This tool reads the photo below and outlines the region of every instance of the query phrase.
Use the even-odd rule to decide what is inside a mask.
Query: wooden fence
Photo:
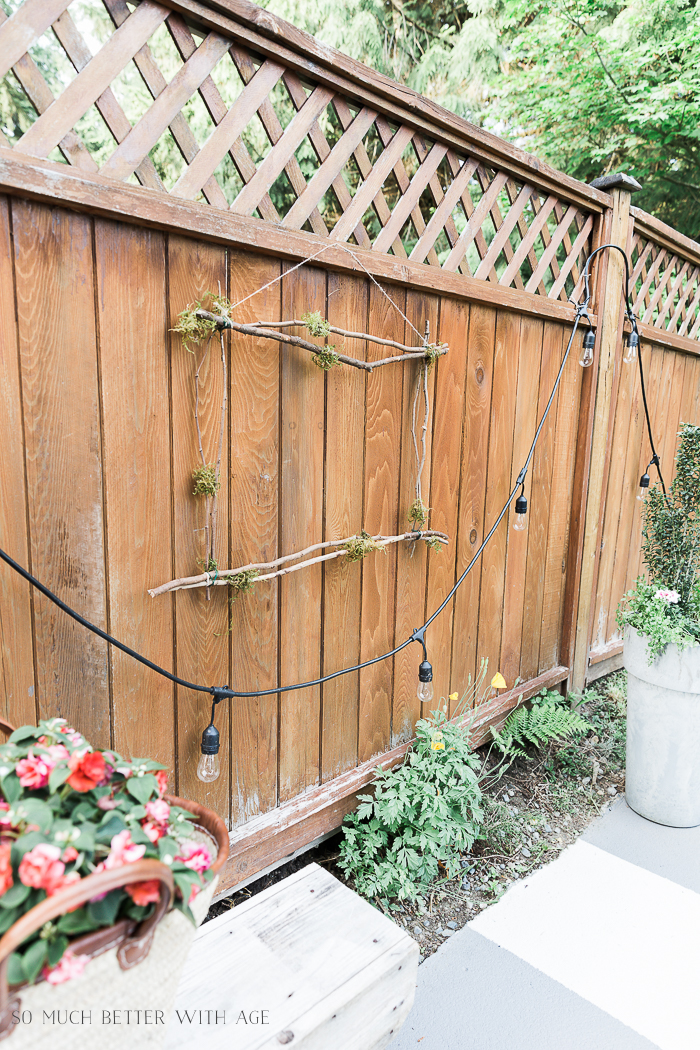
[[[633,208],[623,179],[607,191],[582,185],[241,0],[94,1],[94,20],[73,21],[65,0],[25,0],[0,26],[0,63],[17,111],[4,115],[0,154],[0,435],[0,545],[81,613],[161,665],[190,680],[254,691],[311,679],[383,653],[406,638],[446,596],[502,506],[528,451],[570,333],[584,259],[605,238],[633,248],[649,374],[658,419],[668,419],[683,374],[682,418],[697,419],[698,247]],[[451,348],[428,375],[431,410],[423,488],[432,526],[451,537],[442,553],[406,543],[353,564],[340,559],[256,587],[229,606],[224,588],[148,597],[148,588],[195,571],[204,554],[202,507],[191,494],[198,444],[193,412],[195,358],[171,330],[183,306],[217,287],[237,304],[236,320],[287,320],[315,310],[337,327],[417,345],[425,328]],[[97,744],[158,758],[173,768],[176,791],[214,806],[232,827],[232,856],[223,885],[236,884],[339,824],[376,764],[400,759],[421,713],[416,694],[419,647],[320,687],[226,703],[217,720],[222,732],[223,775],[207,788],[194,777],[200,736],[209,714],[206,697],[171,685],[76,625],[6,568],[0,572],[3,713],[16,723],[61,714]],[[614,511],[621,455],[626,479],[636,477],[645,454],[632,370],[619,370],[621,262],[605,255],[596,275],[596,367],[582,370],[574,347],[527,479],[528,530],[515,533],[510,513],[454,600],[427,633],[437,696],[462,691],[484,658],[520,689],[494,702],[482,719],[482,732],[524,693],[589,673],[590,626],[597,623],[593,656],[610,642],[614,604],[634,561],[635,507]],[[238,334],[226,340],[228,410],[216,555],[221,568],[269,558],[361,531],[403,532],[417,481],[411,415],[420,366],[415,361],[367,372],[346,367],[323,373],[303,351]],[[224,378],[213,352],[200,372],[202,444],[215,447]],[[345,352],[372,362],[379,347],[360,338],[346,341]],[[599,535],[630,550],[617,562],[596,555]],[[58,58],[47,73],[47,30]]]

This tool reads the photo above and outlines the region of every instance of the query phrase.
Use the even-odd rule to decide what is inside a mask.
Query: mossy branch
[[[412,530],[395,536],[370,536],[365,532],[348,538],[315,544],[305,549],[265,563],[254,563],[231,569],[217,570],[216,574],[208,573],[173,580],[149,590],[151,597],[171,591],[185,589],[208,588],[212,586],[229,586],[229,579],[256,572],[255,583],[281,576],[318,563],[345,556],[351,561],[360,560],[373,551],[381,550],[394,543],[423,541],[432,546],[436,542],[444,546],[450,539],[445,533],[433,530]],[[330,553],[306,560],[309,554],[334,548]],[[289,565],[292,561],[299,561],[299,564]]]
[[[265,327],[263,322],[244,324],[236,322],[225,316],[212,313],[203,309],[199,309],[194,312],[199,319],[213,323],[219,329],[229,329],[244,335],[268,338],[284,344],[294,345],[309,352],[316,358],[321,357],[328,349],[296,336],[288,335],[271,327]],[[425,349],[414,349],[402,354],[378,361],[366,362],[332,350],[338,364],[344,364],[372,373],[376,368],[389,364],[413,360],[425,361],[428,356]],[[447,353],[448,347],[446,345],[434,352],[437,357]],[[357,333],[352,333],[353,338],[372,339],[372,337]],[[320,367],[330,367],[321,363]]]

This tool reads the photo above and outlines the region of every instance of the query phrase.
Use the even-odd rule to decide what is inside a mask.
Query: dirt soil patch
[[[556,858],[570,844],[624,791],[626,672],[618,672],[600,680],[584,693],[577,710],[592,726],[586,736],[574,743],[549,745],[544,751],[534,751],[527,760],[518,760],[498,782],[484,792],[485,815],[481,835],[469,854],[462,855],[460,872],[453,879],[437,881],[431,891],[412,902],[395,900],[388,903],[375,899],[371,901],[419,942],[422,961],[472,918],[495,901],[513,884]],[[212,906],[206,919],[218,916],[312,862],[323,865],[337,878],[355,890],[353,883],[337,866],[342,832]]]

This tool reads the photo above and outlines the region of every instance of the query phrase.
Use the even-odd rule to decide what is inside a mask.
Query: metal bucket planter
[[[700,645],[679,651],[677,646],[671,645],[649,665],[646,638],[628,625],[625,629],[624,664],[628,672],[626,797],[630,807],[643,817],[660,824],[676,827],[692,827],[700,825]]]
[[[191,922],[178,910],[172,909],[173,877],[168,866],[156,860],[147,859],[91,875],[42,902],[22,916],[0,939],[0,1040],[7,1040],[8,1050],[95,1050],[115,1050],[162,1047],[174,1004],[180,975],[196,931]],[[82,975],[62,984],[52,985],[41,979],[33,985],[7,986],[7,957],[24,940],[45,923],[86,902],[90,898],[124,884],[149,879],[159,879],[162,893],[152,916],[139,925],[127,919],[72,940],[72,953],[91,957]],[[228,831],[218,815],[195,802],[165,795],[167,802],[190,810],[196,816],[194,837],[210,844],[217,852],[212,878],[192,902],[192,911],[198,925],[204,919],[229,850]]]

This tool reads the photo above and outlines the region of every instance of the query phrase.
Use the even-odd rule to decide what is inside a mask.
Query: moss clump
[[[198,344],[216,331],[216,326],[214,322],[197,317],[195,312],[203,308],[201,300],[187,305],[185,309],[178,315],[177,323],[171,331],[181,335],[185,346],[189,352],[194,353],[191,344]]]
[[[433,536],[425,540],[427,546],[434,550],[434,551],[439,552],[443,549],[443,541],[439,537]]]
[[[377,550],[383,550],[386,554],[386,546],[377,542],[363,529],[361,534],[350,539],[344,545],[347,560],[352,562],[361,560],[370,553]]]
[[[323,370],[327,371],[341,363],[333,345],[329,345],[322,348],[316,353],[312,355],[312,359],[317,366]]]
[[[429,373],[436,360],[446,352],[448,348],[447,344],[439,343],[434,344],[427,344],[425,347],[425,355]]]
[[[196,467],[192,472],[192,478],[194,482],[193,494],[211,497],[215,496],[219,489],[221,484],[219,476],[214,465],[210,465]]]
[[[250,569],[235,574],[228,577],[227,580],[230,591],[229,600],[232,604],[241,594],[249,593],[253,588],[256,577],[259,575],[259,570],[254,569]]]
[[[320,312],[310,312],[302,316],[301,321],[307,329],[310,334],[316,337],[325,338],[330,334],[330,324],[326,319],[322,318]]]
[[[408,521],[412,526],[414,531],[419,531],[423,529],[427,521],[428,508],[423,503],[421,499],[416,499],[410,507],[408,513]]]

